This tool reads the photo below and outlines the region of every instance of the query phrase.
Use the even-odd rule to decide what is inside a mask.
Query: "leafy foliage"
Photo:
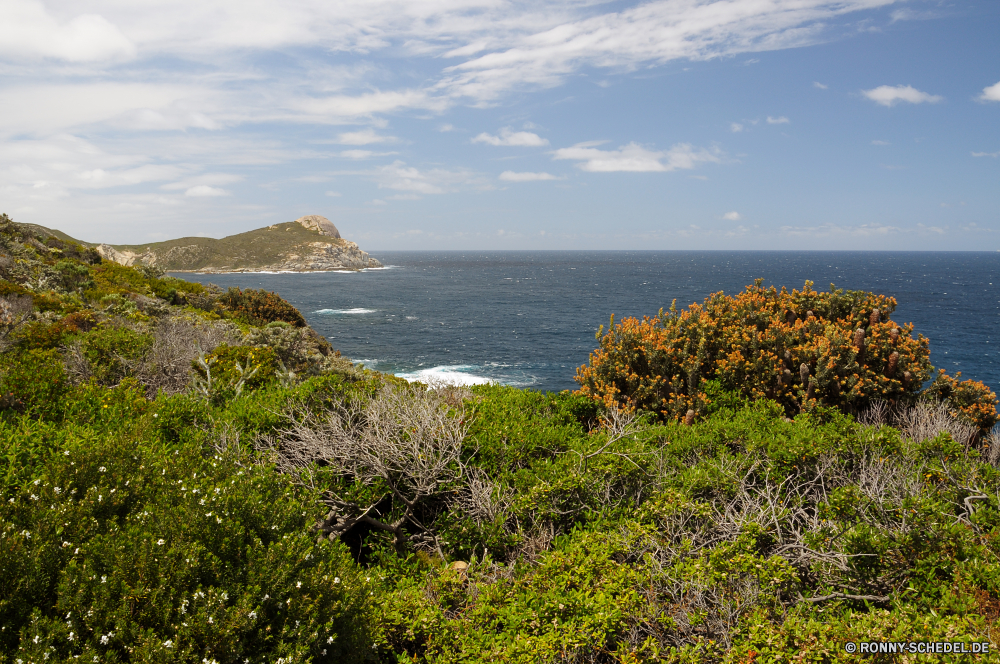
[[[90,661],[279,662],[675,662],[852,661],[846,640],[939,640],[1000,643],[1000,445],[984,431],[996,422],[995,397],[985,386],[941,373],[928,389],[927,342],[887,319],[895,302],[866,293],[763,290],[758,284],[733,299],[718,295],[684,312],[611,325],[575,393],[543,394],[501,386],[426,389],[352,366],[293,316],[299,313],[273,293],[184,286],[155,272],[94,262],[83,246],[2,217],[0,224],[0,519],[0,662]]]
[[[305,326],[306,322],[298,310],[274,293],[255,289],[247,289],[231,288],[219,298],[219,302],[231,312],[235,317],[244,322],[252,325],[261,326],[274,322],[285,322],[297,327]]]
[[[675,308],[640,321],[629,317],[616,324],[613,318],[606,334],[599,330],[600,346],[576,374],[582,393],[606,403],[656,413],[662,418],[678,420],[705,412],[710,402],[706,389],[709,380],[751,399],[771,399],[782,405],[788,415],[830,406],[851,413],[860,412],[876,401],[912,403],[931,374],[928,341],[920,335],[914,340],[912,325],[899,326],[889,318],[896,305],[894,298],[858,291],[845,291],[831,287],[830,292],[816,292],[808,281],[802,291],[764,288],[760,280],[735,297],[717,293],[679,313]],[[949,384],[931,393],[942,396],[959,395],[969,416],[986,430],[995,422],[995,398],[982,386],[964,385],[959,390]]]

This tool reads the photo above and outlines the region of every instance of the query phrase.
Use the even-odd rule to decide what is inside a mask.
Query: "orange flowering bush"
[[[931,374],[928,340],[921,335],[914,338],[912,324],[901,326],[889,319],[896,306],[896,299],[861,291],[846,291],[832,287],[830,292],[816,292],[808,280],[802,291],[764,288],[760,279],[734,297],[719,292],[679,313],[675,305],[653,317],[627,318],[598,331],[601,346],[591,354],[589,364],[578,368],[576,379],[583,393],[609,404],[658,413],[663,419],[683,419],[690,410],[701,411],[708,402],[705,381],[715,380],[724,388],[754,399],[768,398],[779,402],[789,414],[825,406],[854,413],[876,399],[894,402],[914,400]]]
[[[955,377],[950,376],[942,369],[925,392],[928,397],[938,401],[948,401],[951,407],[951,415],[975,425],[983,432],[990,431],[1000,418],[996,410],[997,396],[983,382],[969,380],[960,381],[961,372],[956,373]]]

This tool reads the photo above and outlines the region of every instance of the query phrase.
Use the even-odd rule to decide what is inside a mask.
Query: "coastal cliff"
[[[320,215],[308,215],[295,220],[219,239],[192,237],[140,245],[116,245],[102,244],[95,246],[102,258],[127,266],[144,265],[174,272],[225,273],[230,272],[283,271],[297,272],[341,270],[356,270],[383,266],[379,262],[360,249],[356,243],[343,239],[333,223]]]

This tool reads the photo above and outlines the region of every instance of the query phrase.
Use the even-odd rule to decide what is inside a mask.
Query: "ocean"
[[[680,309],[715,292],[736,293],[759,277],[768,285],[800,289],[808,278],[817,290],[827,290],[831,283],[848,290],[866,290],[893,296],[899,302],[892,319],[899,323],[914,322],[916,332],[930,338],[931,360],[936,367],[987,383],[996,392],[1000,384],[1000,254],[996,252],[524,251],[452,251],[448,252],[373,252],[386,268],[349,272],[301,273],[175,274],[182,278],[221,285],[274,290],[298,308],[312,326],[346,356],[368,367],[412,379],[435,379],[468,384],[491,381],[546,391],[575,389],[574,373],[597,345],[594,332],[611,317],[653,315],[676,299]]]

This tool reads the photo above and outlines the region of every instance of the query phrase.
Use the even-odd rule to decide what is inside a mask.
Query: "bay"
[[[914,322],[916,331],[930,338],[932,364],[984,382],[997,391],[1000,381],[1000,252],[520,251],[453,251],[449,252],[384,252],[372,254],[388,267],[360,272],[291,273],[176,274],[182,278],[228,287],[261,288],[278,293],[302,311],[309,323],[344,355],[375,369],[412,378],[435,378],[467,383],[491,380],[516,386],[555,391],[578,387],[572,378],[597,344],[594,332],[611,317],[652,315],[675,300],[681,308],[721,290],[732,295],[760,277],[766,285],[800,289],[808,278],[821,291],[833,283],[839,288],[871,291],[895,297],[899,304],[891,319],[899,323]]]

